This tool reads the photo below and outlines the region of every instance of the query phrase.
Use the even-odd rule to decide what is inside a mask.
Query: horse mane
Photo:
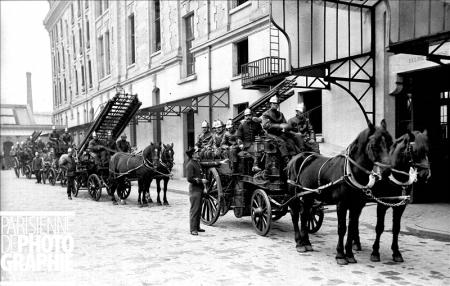
[[[412,131],[414,132],[412,132],[415,137],[414,144],[415,142],[415,151],[418,157],[420,158],[424,158],[428,155],[427,154],[429,151],[428,137],[426,133],[427,132]]]

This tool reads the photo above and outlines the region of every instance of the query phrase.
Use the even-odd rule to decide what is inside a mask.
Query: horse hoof
[[[117,201],[113,201],[113,205],[118,205],[118,202]]]
[[[162,204],[159,200],[157,203],[160,207]]]
[[[167,202],[162,203],[167,206],[168,205],[170,204],[166,201]]]
[[[310,252],[314,251],[311,245],[306,245],[305,247],[306,251]]]
[[[350,263],[357,263],[356,259],[353,257],[346,257],[347,262]]]
[[[380,257],[378,253],[378,255],[376,254],[371,254],[370,261],[375,262],[380,262]]]
[[[348,261],[344,258],[336,258],[336,261],[338,265],[347,265],[348,263]]]
[[[352,250],[358,251],[362,251],[362,248],[360,243],[354,243],[352,247],[354,249]]]
[[[296,246],[296,248],[297,252],[302,253],[308,252],[307,251],[307,250],[305,246]]]
[[[399,254],[391,256],[393,257],[394,262],[400,262],[398,263],[404,262],[404,261],[401,254]]]

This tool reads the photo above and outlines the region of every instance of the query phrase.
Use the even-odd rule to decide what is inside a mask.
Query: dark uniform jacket
[[[39,170],[43,168],[43,159],[40,157],[34,157],[32,163],[32,170],[35,171]]]
[[[270,109],[262,114],[262,125],[265,130],[270,134],[278,136],[280,136],[282,132],[282,129],[279,124],[286,123],[286,120],[284,116],[280,111]]]
[[[260,136],[265,134],[261,126],[261,124],[252,120],[246,120],[242,122],[238,128],[237,132],[236,137],[243,141],[244,145],[244,147],[246,147],[250,146],[252,142],[254,142],[256,136]]]
[[[67,176],[74,176],[76,168],[75,162],[74,158],[69,156],[66,154],[65,156],[61,156],[60,160],[59,165],[65,167],[67,170]]]
[[[314,138],[314,131],[312,126],[309,120],[306,116],[302,115],[300,117],[296,116],[295,116],[287,121],[290,126],[292,131],[296,133],[300,133],[307,136],[311,138]]]
[[[55,132],[50,133],[49,140],[54,141],[52,142],[56,142],[58,141],[60,137],[58,133],[54,131]]]
[[[198,147],[201,148],[205,147],[211,144],[212,139],[212,135],[210,131],[208,131],[204,133],[202,131],[202,133],[198,135],[197,144]]]
[[[200,165],[199,162],[191,159],[187,164],[186,167],[186,177],[188,182],[190,183],[189,188],[190,191],[203,191],[204,187],[202,180],[202,170]]]
[[[220,145],[223,146],[223,145],[227,146],[231,146],[237,144],[237,130],[232,131],[234,132],[229,132],[228,129],[223,136],[222,141]]]
[[[131,150],[131,146],[129,142],[125,140],[118,140],[116,146],[117,144],[117,147],[118,151],[123,152],[130,152]]]
[[[106,147],[112,150],[117,151],[117,147],[116,143],[113,139],[109,139],[111,140],[108,140],[107,145]]]
[[[99,139],[98,138],[96,139],[91,139],[88,145],[88,147],[92,152],[96,152],[101,151],[104,147]]]
[[[66,144],[68,145],[72,143],[73,139],[71,135],[69,133],[65,133],[62,135],[62,139],[65,143]]]
[[[217,147],[217,148],[221,146],[221,143],[223,138],[225,134],[225,131],[222,131],[220,134],[216,132],[212,137],[212,142],[213,146]]]

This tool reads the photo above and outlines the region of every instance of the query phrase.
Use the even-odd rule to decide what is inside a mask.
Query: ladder
[[[288,77],[266,93],[259,99],[250,105],[249,107],[252,111],[254,116],[259,117],[266,111],[270,108],[270,98],[275,95],[277,95],[280,103],[284,101],[292,95],[289,91],[296,86],[296,80],[297,76],[292,77]],[[233,123],[236,124],[240,122],[244,117],[244,112],[240,112],[237,116],[233,118]]]
[[[105,145],[109,138],[107,133],[111,132],[111,139],[116,141],[120,135],[135,115],[142,103],[138,100],[137,95],[118,93],[113,98],[108,101],[92,123],[84,138],[78,147],[78,154],[82,154],[88,146],[92,133],[96,132],[98,139]]]
[[[269,39],[270,43],[269,42],[270,54],[270,69],[271,73],[276,74],[280,73],[279,67],[278,60],[280,56],[280,47],[279,38],[280,40],[279,32],[278,28],[276,28],[270,21],[270,27],[269,31],[270,35]]]

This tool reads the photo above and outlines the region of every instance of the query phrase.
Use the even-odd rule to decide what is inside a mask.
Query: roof
[[[1,120],[0,121],[2,125],[6,124],[17,125],[31,125],[35,124],[32,112],[27,105],[9,104],[0,105],[0,116]]]

